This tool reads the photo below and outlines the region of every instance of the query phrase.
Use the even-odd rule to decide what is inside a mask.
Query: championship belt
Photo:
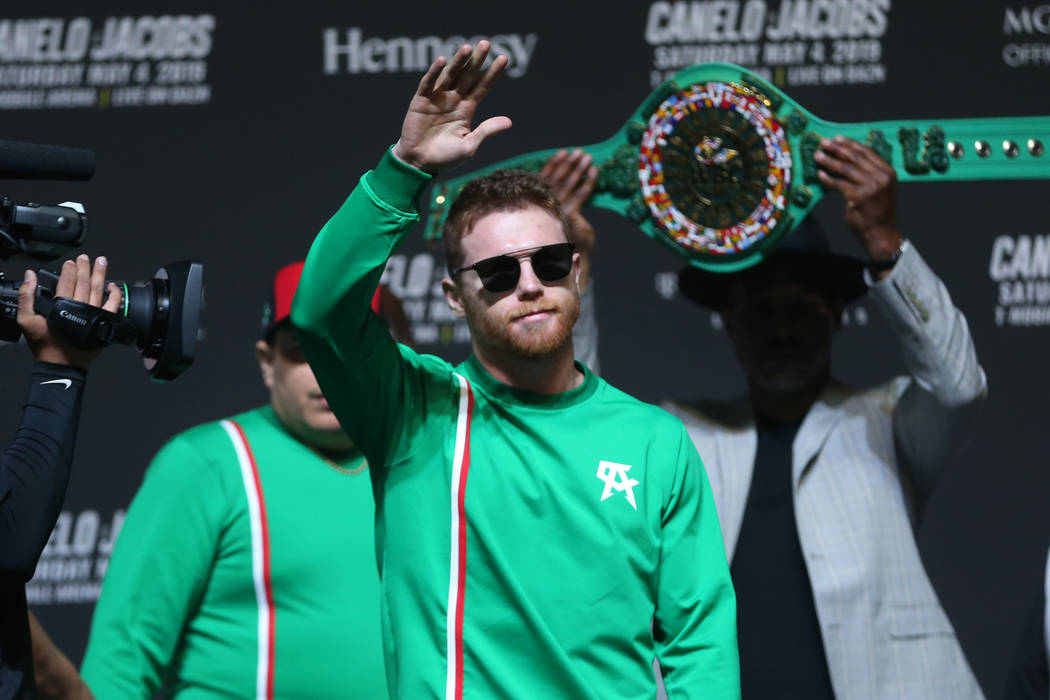
[[[1050,117],[1026,117],[834,123],[816,117],[779,90],[739,65],[709,62],[684,69],[653,91],[616,134],[603,142],[580,148],[592,155],[599,174],[589,205],[615,210],[636,223],[647,235],[670,246],[695,266],[712,271],[731,272],[755,265],[770,253],[781,238],[798,225],[824,195],[814,157],[822,138],[840,134],[867,144],[895,169],[900,181],[984,180],[1050,178],[1050,157],[1044,155],[1044,141],[1050,138]],[[514,157],[473,173],[436,184],[430,194],[426,238],[438,238],[450,203],[469,180],[501,167],[539,171],[557,148]]]

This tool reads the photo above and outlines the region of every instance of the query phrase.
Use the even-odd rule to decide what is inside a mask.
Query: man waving
[[[637,698],[656,694],[650,663],[658,657],[670,698],[739,698],[734,598],[714,505],[701,461],[678,420],[617,390],[574,361],[571,330],[579,312],[579,258],[568,238],[566,219],[549,187],[538,175],[502,170],[470,183],[455,200],[444,233],[449,276],[442,283],[449,306],[471,327],[473,355],[458,367],[399,345],[368,315],[368,302],[390,253],[418,217],[417,197],[432,176],[472,156],[486,137],[511,127],[507,117],[493,117],[472,128],[475,108],[508,63],[502,55],[487,66],[488,42],[462,47],[449,62],[439,57],[422,78],[405,118],[400,139],[324,227],[310,251],[291,315],[303,348],[340,423],[369,460],[375,490],[388,678],[394,697]]]

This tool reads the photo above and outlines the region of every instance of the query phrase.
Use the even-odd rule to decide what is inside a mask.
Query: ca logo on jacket
[[[627,473],[633,466],[602,460],[598,464],[597,477],[605,484],[600,501],[604,501],[612,496],[614,491],[625,493],[627,500],[633,509],[637,510],[636,502],[633,487],[640,483],[636,480],[628,477]]]

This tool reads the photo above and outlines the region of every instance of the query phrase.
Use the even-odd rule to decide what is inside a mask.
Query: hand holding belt
[[[814,156],[822,138],[840,134],[867,144],[896,169],[900,181],[984,180],[1050,178],[1050,157],[1044,155],[1044,145],[1050,138],[1050,117],[1026,117],[837,123],[820,119],[753,73],[733,64],[709,63],[685,68],[652,92],[618,132],[606,141],[581,148],[592,155],[600,173],[589,205],[611,209],[633,220],[647,235],[670,246],[699,268],[730,273],[760,262],[782,238],[808,214],[825,193],[819,181]],[[512,158],[464,176],[438,183],[431,189],[426,237],[437,239],[452,199],[469,180],[501,167],[539,171],[557,148]]]

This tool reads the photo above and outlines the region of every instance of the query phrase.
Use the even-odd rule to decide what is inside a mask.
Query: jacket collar
[[[850,393],[848,388],[836,382],[831,381],[811,407],[804,419],[795,438],[793,449],[792,480],[796,488],[805,472],[812,464],[833,430],[843,417],[842,406]]]
[[[833,380],[826,386],[805,416],[794,440],[792,455],[792,480],[795,487],[820,452],[834,428],[843,417],[842,406],[852,392],[850,388]],[[744,395],[728,402],[721,403],[716,410],[711,410],[714,406],[701,404],[696,406],[701,412],[710,416],[726,427],[736,431],[744,430],[755,436],[756,421],[752,405],[748,396]],[[753,467],[755,444],[753,440],[749,444],[748,454],[744,455],[749,470]]]

